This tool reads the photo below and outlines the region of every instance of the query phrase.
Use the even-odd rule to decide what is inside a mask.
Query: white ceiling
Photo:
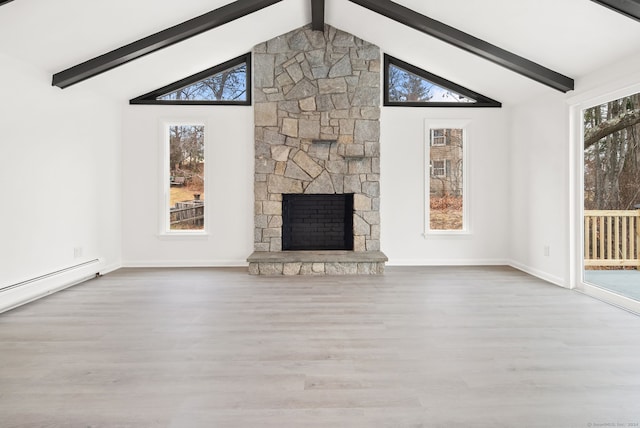
[[[572,78],[578,79],[628,56],[640,54],[640,23],[616,13],[589,0],[396,0],[396,2]],[[45,71],[50,75],[169,27],[227,4],[231,0],[112,0],[105,2],[78,0],[16,0],[0,7],[0,53],[23,61]],[[254,45],[311,22],[310,0],[284,0],[279,3],[231,23],[137,60],[66,89],[70,91],[77,87],[97,91],[123,100],[127,100],[250,51]],[[515,103],[552,89],[372,12],[346,0],[326,0],[325,22],[378,45],[383,51],[504,103]]]

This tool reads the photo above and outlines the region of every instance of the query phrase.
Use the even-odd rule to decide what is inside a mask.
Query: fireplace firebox
[[[282,249],[286,251],[307,250],[353,250],[353,204],[354,194],[283,194],[283,205]]]

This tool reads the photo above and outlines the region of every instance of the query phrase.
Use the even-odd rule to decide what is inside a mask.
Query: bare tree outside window
[[[584,206],[586,210],[632,210],[636,204],[640,204],[640,94],[636,94],[584,110],[584,165],[585,169],[584,184],[585,199]]]
[[[205,127],[201,125],[173,125],[168,127],[169,137],[169,183],[170,189],[169,208],[169,230],[204,230],[205,178]]]
[[[640,301],[640,274],[622,278],[612,270],[640,270],[640,94],[634,94],[583,110],[584,142],[583,162],[584,168],[584,263],[586,280]]]
[[[243,63],[229,69],[167,94],[157,97],[158,100],[167,101],[245,101],[247,96],[247,65]]]
[[[388,69],[388,92],[389,101],[396,102],[440,102],[463,103],[473,103],[477,101],[469,98],[437,85],[422,77],[401,68],[391,63]]]

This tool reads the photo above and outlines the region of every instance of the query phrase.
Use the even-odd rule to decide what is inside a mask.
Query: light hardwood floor
[[[553,286],[513,269],[501,267],[391,267],[384,276],[338,277],[250,277],[244,269],[123,269],[0,315],[0,428],[13,427],[448,427],[557,427],[638,426],[640,422],[640,317],[579,294]]]

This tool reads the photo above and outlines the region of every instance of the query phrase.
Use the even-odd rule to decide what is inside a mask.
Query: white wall
[[[253,250],[253,112],[251,107],[129,106],[124,114],[123,181],[123,257],[125,266],[203,266],[246,265],[245,259]],[[507,258],[507,140],[507,109],[449,109],[445,110],[397,108],[383,108],[381,144],[382,150],[381,182],[382,250],[390,257],[390,264],[502,264]],[[159,235],[159,199],[161,195],[160,171],[162,138],[160,131],[163,120],[204,120],[213,134],[209,142],[207,200],[213,201],[208,238],[164,238]],[[424,238],[424,124],[427,117],[471,119],[470,133],[471,167],[471,205],[472,235],[463,237]]]
[[[0,241],[0,289],[97,258],[99,263],[8,291],[0,292],[0,311],[50,292],[93,273],[109,271],[120,266],[121,211],[120,206],[120,110],[114,103],[77,88],[62,90],[51,86],[51,74],[0,54],[0,68],[2,75],[0,82],[0,180],[3,189],[0,219],[3,229]],[[82,255],[74,252],[77,247]]]
[[[389,107],[383,107],[381,122],[381,247],[388,257],[390,265],[484,264],[504,264],[507,258],[508,220],[508,111],[507,107],[476,109],[449,108],[444,109]],[[460,119],[469,121],[468,137],[470,190],[469,194],[471,234],[463,236],[424,236],[425,208],[425,121],[432,121],[437,119]]]
[[[510,135],[510,187],[509,191],[510,211],[510,225],[509,250],[510,264],[549,281],[562,286],[569,286],[570,242],[570,225],[569,221],[570,195],[569,183],[570,169],[569,116],[564,94],[556,93],[531,100],[513,108]],[[545,256],[545,249],[548,245],[550,254]]]
[[[249,106],[151,106],[138,105],[126,107],[124,115],[123,178],[123,257],[125,266],[207,266],[246,265],[246,259],[253,251],[253,108]],[[161,124],[165,121],[181,120],[206,122],[207,145],[205,149],[207,157],[205,195],[209,211],[207,220],[208,237],[160,237],[160,215],[159,210],[162,187],[161,172],[163,138],[161,134]]]

